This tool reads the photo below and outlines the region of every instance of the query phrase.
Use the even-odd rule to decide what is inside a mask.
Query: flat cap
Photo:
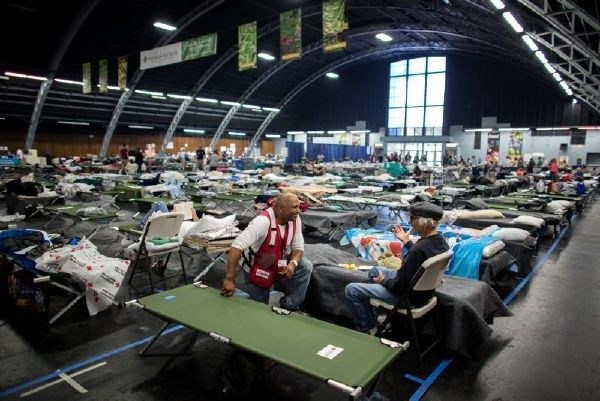
[[[437,221],[441,219],[443,215],[443,211],[441,207],[432,203],[428,202],[419,202],[411,205],[411,206],[409,211],[411,215],[416,216],[422,217],[431,218]]]

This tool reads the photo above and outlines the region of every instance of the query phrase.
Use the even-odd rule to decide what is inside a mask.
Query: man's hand
[[[224,278],[223,282],[222,287],[220,291],[220,295],[228,297],[233,295],[235,291],[235,284],[233,279]]]
[[[378,276],[373,278],[373,282],[377,284],[380,284],[384,281],[385,277],[381,272]]]
[[[279,274],[286,278],[291,279],[295,271],[296,265],[290,262],[279,272]]]
[[[391,228],[396,237],[404,243],[408,241],[409,239],[409,234],[403,230],[400,226],[394,224]]]

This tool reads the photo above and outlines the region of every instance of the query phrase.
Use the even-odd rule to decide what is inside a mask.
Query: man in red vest
[[[280,288],[285,284],[289,284],[281,306],[290,310],[297,310],[304,300],[312,270],[312,262],[302,258],[304,247],[304,242],[300,218],[299,199],[294,194],[288,193],[278,195],[272,207],[262,212],[250,222],[248,226],[235,240],[229,250],[227,265],[227,272],[222,285],[221,294],[225,296],[232,296],[235,291],[235,278],[237,267],[242,260],[242,269],[246,286],[246,291],[253,300],[268,303],[271,287]]]

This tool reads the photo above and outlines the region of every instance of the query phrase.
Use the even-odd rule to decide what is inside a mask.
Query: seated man
[[[283,308],[296,311],[304,300],[312,270],[312,264],[307,260],[302,258],[304,250],[304,242],[299,214],[300,201],[296,195],[289,193],[284,193],[277,196],[271,208],[265,210],[252,220],[248,226],[235,240],[229,250],[226,275],[222,283],[221,295],[230,296],[235,293],[235,275],[238,264],[243,260],[242,269],[250,298],[257,301],[267,303],[269,298],[270,289],[275,283],[278,288],[285,279],[289,280],[289,288],[281,304]]]
[[[414,232],[420,235],[420,239],[414,244],[409,239],[408,233],[398,226],[393,226],[392,231],[408,250],[399,270],[392,270],[379,267],[373,269],[369,275],[373,283],[353,283],[346,285],[345,294],[352,312],[355,326],[358,331],[367,332],[373,335],[376,331],[376,324],[369,301],[370,298],[376,298],[391,304],[395,304],[400,296],[405,293],[412,279],[423,263],[427,259],[447,251],[449,248],[445,240],[437,230],[437,225],[443,214],[443,210],[435,204],[424,202],[412,204],[410,211],[410,223]],[[433,291],[429,292],[414,292],[410,294],[410,303],[416,306],[424,305],[433,295]]]

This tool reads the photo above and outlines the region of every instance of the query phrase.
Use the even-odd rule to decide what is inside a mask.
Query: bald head
[[[294,193],[285,192],[278,195],[275,200],[273,204],[273,209],[275,213],[276,218],[280,224],[285,224],[290,221],[295,220],[299,213],[299,199]]]

